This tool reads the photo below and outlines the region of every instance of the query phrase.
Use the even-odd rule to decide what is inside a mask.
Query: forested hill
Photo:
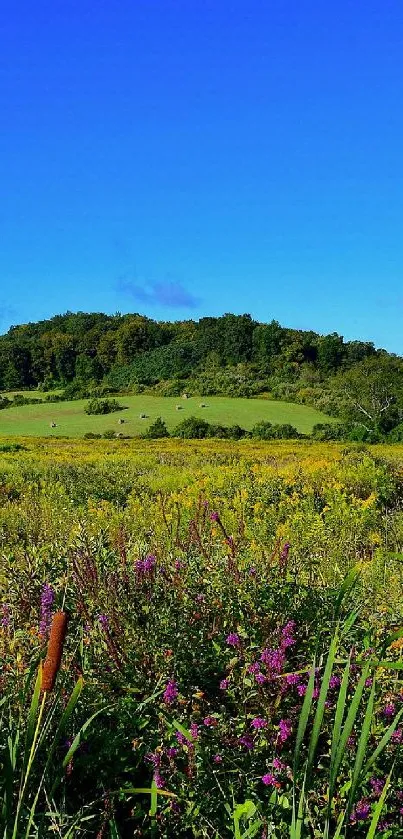
[[[341,403],[356,401],[361,416],[382,418],[402,408],[403,359],[376,348],[369,341],[346,341],[337,333],[325,335],[282,327],[278,322],[258,323],[248,314],[240,315],[226,314],[221,317],[205,317],[197,321],[158,322],[139,314],[113,315],[68,312],[44,321],[11,327],[7,334],[0,336],[0,389],[4,391],[30,388],[49,389],[62,387],[73,396],[76,389],[103,386],[120,390],[152,389],[159,394],[178,395],[184,391],[208,395],[214,393],[235,396],[252,396],[260,394],[311,404],[327,412],[340,415]],[[366,401],[359,389],[376,380]],[[388,393],[378,392],[388,385]]]

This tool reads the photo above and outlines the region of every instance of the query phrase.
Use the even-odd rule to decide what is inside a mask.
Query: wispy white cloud
[[[144,304],[161,306],[174,309],[195,309],[201,303],[200,299],[187,290],[180,282],[172,280],[142,284],[136,281],[131,280],[125,277],[121,277],[118,282],[118,291],[131,297],[137,301]]]

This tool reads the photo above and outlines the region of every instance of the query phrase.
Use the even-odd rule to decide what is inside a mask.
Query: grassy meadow
[[[403,836],[403,510],[403,446],[360,446],[309,442],[85,440],[9,436],[0,442],[0,826],[3,839],[22,837],[138,837],[324,839]]]
[[[296,427],[299,432],[309,434],[316,423],[333,421],[332,419],[308,406],[278,401],[221,397],[193,397],[186,400],[179,398],[157,397],[143,394],[132,396],[121,396],[117,399],[126,410],[110,415],[102,416],[89,416],[84,412],[88,400],[21,406],[0,411],[0,435],[71,437],[82,437],[86,432],[102,433],[109,429],[122,430],[118,424],[118,419],[124,419],[124,433],[133,436],[141,435],[156,418],[161,416],[170,431],[184,418],[192,416],[201,417],[211,423],[227,426],[237,424],[249,431],[254,424],[262,420],[276,424],[288,423]],[[56,423],[56,428],[49,427],[52,422]],[[147,418],[141,419],[140,414],[145,414]],[[203,402],[206,408],[200,407]]]

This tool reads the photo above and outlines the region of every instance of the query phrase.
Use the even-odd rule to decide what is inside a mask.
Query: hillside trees
[[[334,387],[344,399],[343,417],[347,422],[351,421],[364,426],[368,430],[373,430],[383,433],[389,431],[398,424],[403,413],[403,360],[397,357],[388,355],[385,353],[369,357],[360,362],[349,370],[339,375],[334,381]]]
[[[7,334],[0,337],[0,390],[15,390],[38,387],[42,389],[63,388],[71,395],[102,385],[116,390],[152,388],[160,393],[178,395],[184,390],[203,395],[214,394],[251,397],[265,392],[275,398],[302,402],[339,416],[349,414],[349,421],[391,425],[399,415],[400,403],[395,393],[395,401],[381,411],[373,409],[375,369],[393,357],[366,341],[345,342],[340,334],[319,335],[313,331],[285,328],[273,319],[267,323],[259,323],[248,314],[225,314],[220,317],[204,317],[198,321],[158,322],[138,313],[106,315],[102,313],[67,312],[47,320],[11,327]],[[367,394],[361,403],[356,397],[362,386]],[[372,396],[368,396],[369,378],[372,383]],[[365,373],[361,383],[361,364]],[[390,378],[390,368],[384,374]],[[401,363],[395,360],[391,366]]]

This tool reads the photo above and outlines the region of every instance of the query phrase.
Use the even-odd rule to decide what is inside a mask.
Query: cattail
[[[42,692],[52,692],[58,671],[60,667],[62,657],[63,647],[67,629],[67,613],[60,611],[54,614],[52,620],[46,658],[43,667],[41,688]]]

